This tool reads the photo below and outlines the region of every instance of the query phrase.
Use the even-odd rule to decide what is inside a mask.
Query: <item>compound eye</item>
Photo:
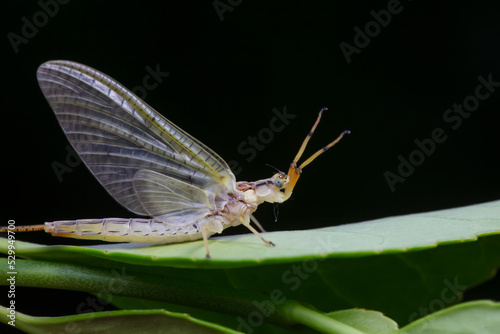
[[[282,179],[276,179],[275,182],[275,186],[279,188],[282,188],[284,183]]]

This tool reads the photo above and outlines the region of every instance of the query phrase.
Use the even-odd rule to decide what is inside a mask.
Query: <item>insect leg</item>
[[[250,225],[250,221],[246,221],[242,218],[244,217],[239,217],[240,222],[251,231],[256,235],[267,245],[271,246],[275,246],[275,244],[271,242],[264,239],[260,234],[254,227]]]
[[[218,219],[216,218],[211,222],[201,225],[201,231],[205,246],[206,250],[206,258],[209,259],[210,257],[208,242],[208,237],[214,234],[215,233],[222,233],[223,227],[222,222]]]
[[[210,257],[208,242],[208,237],[207,233],[208,227],[207,225],[202,225],[201,228],[201,230],[205,246],[206,250],[206,258],[209,259]]]
[[[266,232],[266,231],[258,221],[253,215],[250,215],[250,217],[252,221],[261,231],[262,232]]]

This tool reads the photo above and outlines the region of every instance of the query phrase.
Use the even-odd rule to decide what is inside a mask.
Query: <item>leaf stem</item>
[[[282,305],[278,311],[288,322],[300,324],[316,330],[321,333],[332,334],[364,334],[364,333],[352,327],[331,318],[319,312],[304,306],[296,301],[290,300]]]

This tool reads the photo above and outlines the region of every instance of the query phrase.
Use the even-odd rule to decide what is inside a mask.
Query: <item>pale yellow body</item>
[[[185,225],[171,224],[167,221],[162,221],[157,218],[144,219],[140,218],[111,218],[70,220],[50,222],[45,222],[45,231],[55,236],[116,242],[151,243],[177,243],[207,238],[217,233],[221,233],[224,229],[241,224],[256,232],[250,224],[253,220],[262,231],[263,229],[252,214],[262,202],[281,203],[286,200],[283,190],[285,183],[280,188],[276,186],[276,179],[287,181],[287,176],[279,173],[271,178],[252,182],[237,182],[233,193],[228,193],[228,199],[223,210],[211,212],[201,219]]]

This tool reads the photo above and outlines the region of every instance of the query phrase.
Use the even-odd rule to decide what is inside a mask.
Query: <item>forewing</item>
[[[222,192],[232,191],[235,186],[235,179],[227,164],[213,151],[166,119],[127,89],[111,78],[89,67],[77,63],[65,61],[51,61],[40,65],[37,75],[41,89],[55,113],[60,124],[73,147],[98,180],[117,201],[132,212],[141,215],[149,215],[150,210],[145,203],[141,202],[133,183],[134,178],[138,171],[147,170],[156,172],[213,194],[208,204],[209,208],[216,208],[220,202],[214,200]]]

